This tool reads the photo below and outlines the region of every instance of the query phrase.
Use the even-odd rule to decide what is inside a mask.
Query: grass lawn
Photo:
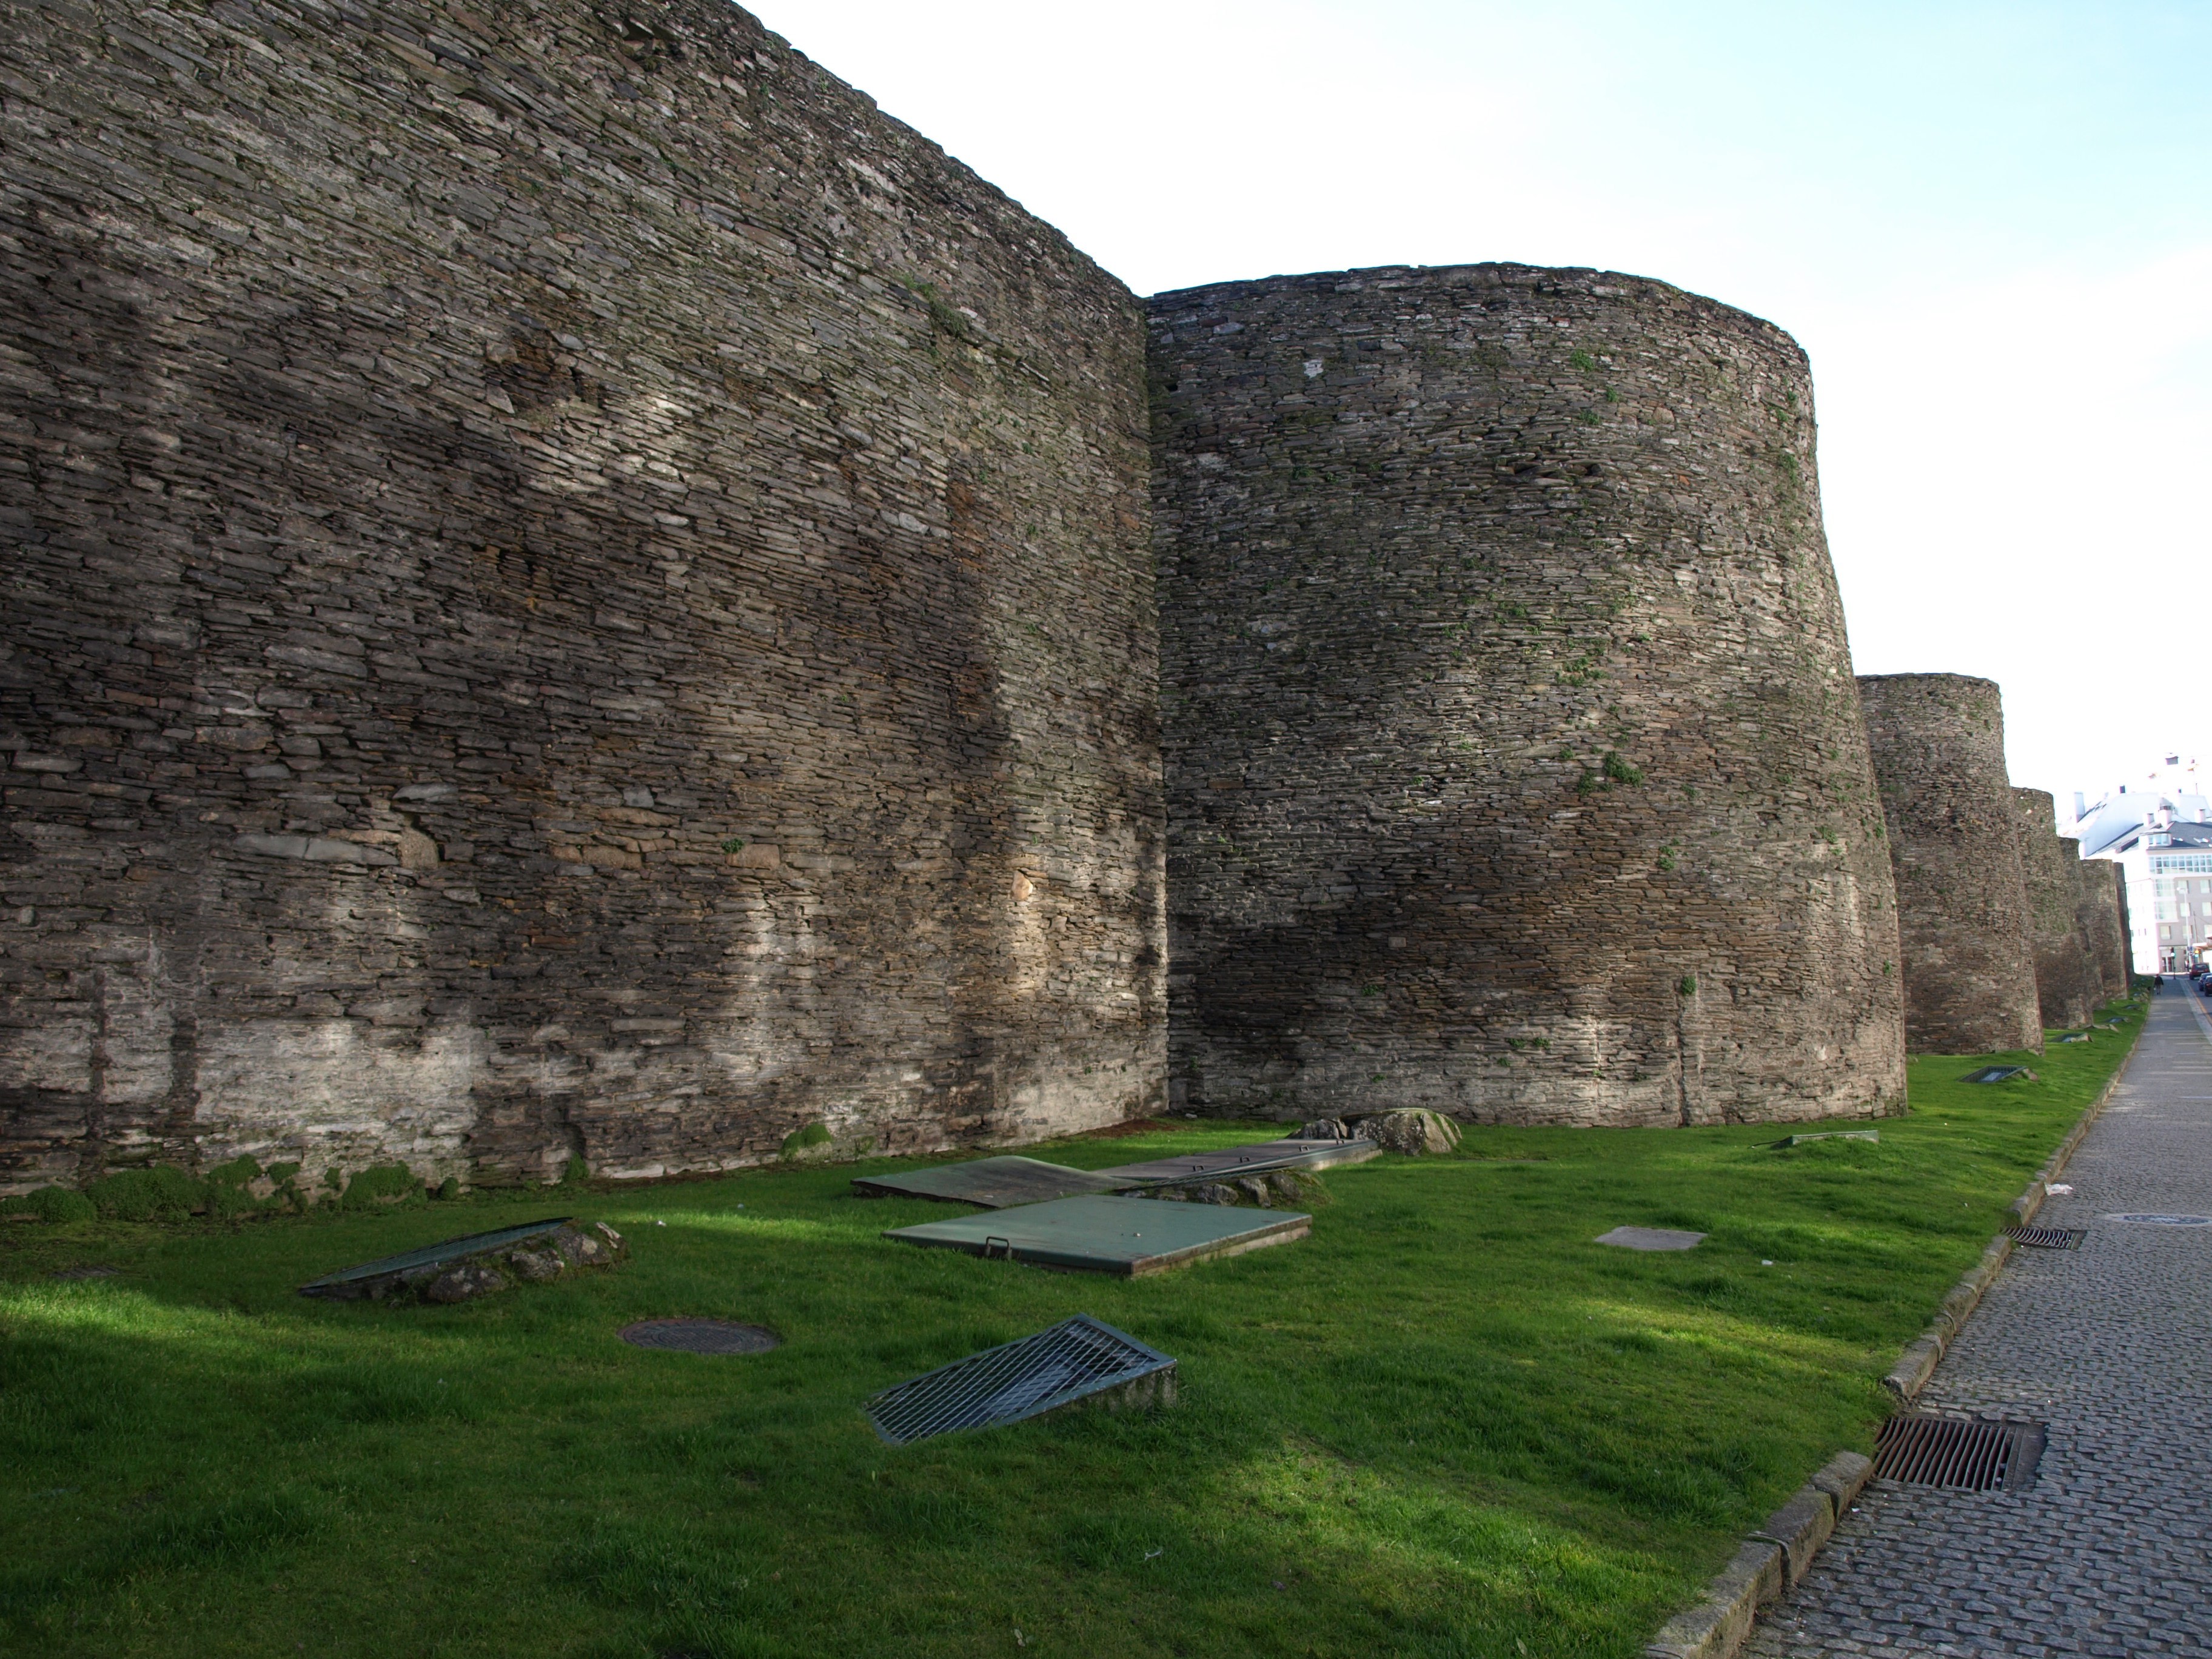
[[[1665,1131],[1474,1129],[1456,1158],[1383,1159],[1332,1172],[1309,1240],[1134,1282],[1072,1275],[881,1242],[881,1229],[966,1212],[954,1206],[850,1197],[851,1165],[781,1169],[659,1188],[419,1204],[374,1213],[150,1225],[9,1223],[0,1237],[0,1650],[46,1655],[677,1656],[1146,1655],[1629,1656],[1719,1567],[1743,1534],[1839,1447],[1868,1450],[1887,1401],[1877,1380],[2002,1224],[2010,1201],[2124,1054],[2141,1016],[2033,1061],[2040,1082],[1965,1086],[1967,1059],[1915,1060],[1910,1116],[1880,1123],[1881,1145],[1835,1141],[1777,1151],[1775,1127]],[[859,1409],[873,1389],[1081,1310],[1179,1358],[1182,1405],[1122,1418],[1093,1411],[890,1449]],[[450,1309],[307,1302],[292,1287],[327,1270],[454,1235],[564,1212],[610,1221],[635,1246],[623,1267]],[[613,1334],[628,1320],[678,1313],[765,1322],[787,1340],[764,1357],[714,1358],[629,1349]],[[1210,1123],[1036,1148],[1035,1155],[1094,1166],[1264,1137],[1276,1126]],[[1708,1231],[1692,1253],[1641,1255],[1589,1242],[1620,1223]],[[55,1269],[95,1262],[118,1277],[59,1281]]]

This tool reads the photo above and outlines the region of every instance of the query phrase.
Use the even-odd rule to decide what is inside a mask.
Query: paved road
[[[2049,1200],[2038,1222],[2088,1230],[2078,1252],[2018,1249],[1921,1397],[1926,1409],[2006,1414],[2049,1423],[2049,1442],[2034,1487],[2024,1492],[1980,1494],[1874,1482],[1801,1587],[1773,1609],[1746,1651],[1755,1656],[2212,1656],[2212,1227],[2153,1226],[2112,1220],[2123,1212],[2212,1214],[2212,1026],[2197,999],[2171,983],[2157,1000],[2124,1081],[2063,1177],[2076,1193]]]

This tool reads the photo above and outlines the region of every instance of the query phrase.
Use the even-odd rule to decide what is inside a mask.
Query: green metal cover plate
[[[1231,1255],[1305,1237],[1310,1229],[1310,1215],[1108,1195],[1082,1195],[977,1216],[970,1216],[887,1231],[883,1237],[921,1246],[952,1249],[1063,1269],[1139,1276],[1199,1260]]]
[[[301,1294],[310,1294],[323,1287],[440,1264],[504,1248],[563,1226],[571,1218],[561,1217],[459,1237],[332,1273],[301,1287]]]
[[[994,1209],[1028,1205],[1082,1194],[1108,1193],[1127,1188],[1132,1182],[1023,1157],[1006,1156],[915,1170],[854,1178],[853,1185],[860,1194],[872,1196],[910,1196],[964,1202]]]
[[[1115,1179],[1118,1186],[1162,1183],[1175,1184],[1286,1170],[1316,1170],[1362,1162],[1380,1155],[1381,1146],[1360,1138],[1350,1141],[1280,1139],[1106,1168],[1093,1173]]]

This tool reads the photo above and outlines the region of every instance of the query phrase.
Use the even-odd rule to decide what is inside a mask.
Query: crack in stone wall
[[[0,417],[8,572],[0,734],[9,757],[0,838],[0,1186],[135,1158],[258,1157],[504,1181],[556,1173],[571,1155],[630,1176],[760,1161],[802,1124],[825,1123],[839,1148],[910,1152],[1090,1127],[1152,1109],[1164,1087],[1164,848],[1139,308],[1126,290],[1042,223],[731,7],[694,0],[616,13],[545,0],[472,10],[405,0],[124,5],[7,8],[0,132]]]
[[[1299,1116],[1354,1107],[1432,1107],[1481,1121],[1660,1125],[1885,1113],[1903,1102],[1901,998],[1890,866],[1814,480],[1812,386],[1799,347],[1768,323],[1658,283],[1607,273],[1489,264],[1310,275],[1164,293],[1149,301],[1171,873],[1171,1089],[1193,1108]]]

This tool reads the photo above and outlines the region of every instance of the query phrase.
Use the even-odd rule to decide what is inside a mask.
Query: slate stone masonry
[[[2075,873],[2078,884],[2078,918],[2105,999],[2127,994],[2132,985],[2130,934],[2124,868],[2111,860],[2080,860]],[[2078,849],[2078,842],[2067,843]]]
[[[2041,1024],[2015,811],[2005,768],[2001,698],[1994,683],[1959,674],[1905,674],[1862,678],[1859,682],[1895,873],[1905,994],[1905,1041],[1912,1053],[1968,1054],[2042,1048]]]
[[[8,550],[0,683],[0,1188],[136,1159],[283,1158],[495,1182],[556,1173],[570,1156],[626,1176],[753,1163],[816,1122],[845,1151],[1023,1139],[1141,1115],[1163,1099],[1164,908],[1139,316],[1131,296],[1058,234],[729,6],[695,0],[612,11],[549,0],[469,9],[400,0],[234,0],[148,8],[89,1],[0,9],[0,521]]]
[[[1654,281],[1596,271],[1486,264],[1306,275],[1160,294],[1149,301],[1171,876],[1171,1086],[1189,1107],[1302,1118],[1389,1107],[1428,1107],[1478,1121],[1656,1125],[1886,1113],[1904,1097],[1899,955],[1889,863],[1816,492],[1811,384],[1800,348],[1766,322]]]
[[[2012,791],[2041,1024],[2045,1029],[2086,1025],[2106,994],[2081,930],[2079,842],[2056,836],[2054,799],[2049,792],[2014,787]]]

